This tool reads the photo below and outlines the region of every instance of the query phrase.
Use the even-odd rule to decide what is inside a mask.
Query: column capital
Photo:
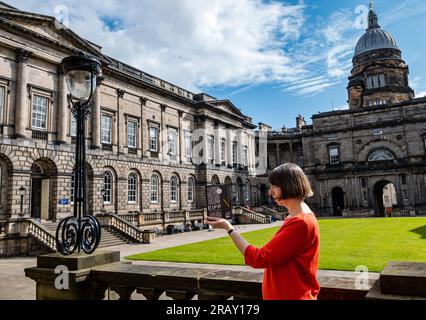
[[[161,106],[161,111],[164,112],[166,111],[167,105],[163,104],[159,105]]]
[[[17,62],[20,63],[27,63],[29,58],[33,55],[33,53],[24,49],[20,48],[16,50],[17,56]]]
[[[125,93],[125,91],[121,89],[117,89],[117,95],[119,98],[123,98],[123,97]]]
[[[147,103],[148,99],[144,97],[140,97],[140,101],[143,106],[146,106],[146,101]]]

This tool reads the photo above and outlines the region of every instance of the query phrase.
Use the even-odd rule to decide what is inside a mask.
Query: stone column
[[[232,143],[231,134],[231,130],[229,126],[227,126],[226,129],[226,148],[225,157],[226,163],[228,166],[232,166]]]
[[[214,128],[214,164],[221,164],[220,150],[221,146],[221,141],[219,131],[219,124],[220,123],[216,122]]]
[[[179,163],[182,164],[183,152],[185,157],[186,157],[186,150],[184,144],[184,139],[182,138],[183,134],[182,125],[182,121],[183,111],[179,110],[178,111],[178,149],[179,159]]]
[[[22,49],[18,49],[17,54],[17,81],[16,96],[15,119],[15,138],[26,138],[26,128],[30,118],[28,104],[27,105],[28,97],[27,85],[28,83],[28,68],[27,64],[28,60],[32,55],[32,53],[28,51]]]
[[[98,84],[94,93],[92,105],[92,115],[91,119],[92,123],[92,137],[91,135],[92,141],[92,146],[90,146],[94,149],[100,149],[101,147],[101,138],[100,134],[101,128],[101,112],[100,85]]]
[[[59,96],[58,100],[57,127],[57,143],[61,144],[68,142],[67,135],[69,131],[70,119],[71,114],[68,108],[68,100],[67,102],[68,93],[65,76],[62,71],[59,71],[59,79],[58,94]]]
[[[208,164],[208,142],[207,123],[207,119],[203,118],[205,119],[202,119],[203,123],[202,122],[203,134],[203,162],[206,164]]]
[[[237,164],[243,165],[242,152],[242,137],[243,131],[242,129],[238,129],[237,132]]]

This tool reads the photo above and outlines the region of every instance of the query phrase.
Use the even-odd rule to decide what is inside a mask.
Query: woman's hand
[[[228,220],[220,218],[214,217],[207,217],[206,223],[216,229],[224,229],[227,231],[233,229],[232,225]]]

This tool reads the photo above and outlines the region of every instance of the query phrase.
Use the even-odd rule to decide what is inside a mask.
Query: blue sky
[[[203,91],[219,99],[229,99],[256,123],[261,122],[271,125],[275,129],[295,126],[295,117],[301,113],[310,124],[313,114],[347,107],[347,93],[346,88],[355,44],[365,31],[369,1],[331,0],[294,0],[282,1],[260,0],[156,0],[73,0],[63,1],[15,0],[8,3],[23,10],[55,16],[80,35],[102,46],[104,53],[196,93]],[[426,95],[426,65],[421,53],[426,51],[426,1],[422,0],[374,0],[380,26],[394,36],[406,62],[410,68],[410,80],[412,88],[420,95]]]

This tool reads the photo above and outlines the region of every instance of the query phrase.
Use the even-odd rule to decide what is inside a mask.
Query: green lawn
[[[411,218],[331,219],[319,219],[321,243],[320,260],[320,269],[327,270],[349,270],[354,271],[357,265],[365,265],[373,272],[380,272],[389,261],[426,262],[426,218],[422,217]],[[228,236],[222,238],[200,242],[126,257],[130,260],[143,260],[181,262],[240,265],[244,264],[243,258]],[[270,228],[262,230],[244,233],[244,237],[253,245],[260,247],[269,240],[278,228]]]

